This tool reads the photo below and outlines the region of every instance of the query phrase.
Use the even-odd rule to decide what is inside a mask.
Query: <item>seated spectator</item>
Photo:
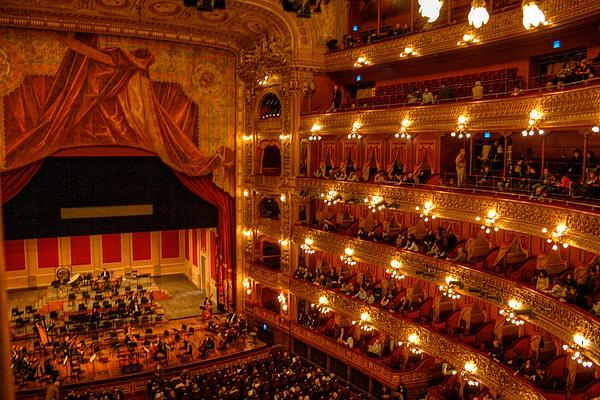
[[[415,252],[419,251],[419,248],[416,242],[415,236],[411,234],[409,237],[407,242],[405,246],[404,245],[404,250],[412,251]]]
[[[414,89],[408,94],[407,98],[407,102],[410,103],[416,103],[421,101],[421,94],[416,88],[412,88]]]
[[[353,296],[353,298],[357,298],[364,301],[367,300],[368,296],[367,292],[366,291],[363,287],[360,287],[358,292]]]
[[[487,186],[491,185],[491,174],[489,165],[485,164],[482,170],[482,174],[480,178],[477,182],[478,185],[483,186]]]
[[[443,82],[438,92],[438,97],[439,101],[444,101],[448,100],[452,98],[452,92],[451,88],[444,83]]]
[[[582,59],[575,70],[575,80],[580,81],[589,79],[595,77],[595,71],[592,64],[586,59]]]
[[[540,290],[541,291],[548,291],[550,286],[550,283],[547,271],[543,269],[539,271],[536,283],[536,289]]]
[[[493,343],[493,347],[490,356],[496,360],[502,362],[504,359],[504,350],[499,340],[494,340]]]
[[[567,273],[567,274],[563,280],[562,281],[562,286],[564,286],[566,288],[575,288],[576,286],[576,282],[571,273]]]
[[[580,150],[574,150],[570,159],[568,163],[568,174],[571,179],[575,181],[580,179],[582,171],[583,161]]]
[[[465,252],[463,247],[459,247],[457,250],[457,256],[450,260],[450,261],[458,263],[465,263],[467,260],[467,253]]]
[[[379,339],[376,339],[374,343],[370,345],[368,345],[368,354],[375,357],[380,357],[382,356],[382,352],[383,350],[382,345]]]
[[[351,170],[348,176],[347,181],[351,182],[355,182],[359,181],[359,179],[355,172]]]
[[[558,297],[560,301],[561,300],[565,299],[567,295],[567,291],[566,287],[562,286],[558,277],[554,279],[554,283],[552,287],[550,292],[553,296]]]
[[[483,99],[484,95],[484,88],[480,81],[476,81],[475,85],[472,89],[473,100],[479,100]]]
[[[434,98],[433,93],[430,92],[428,88],[425,88],[422,95],[421,102],[422,105],[427,104],[433,104],[434,102]]]

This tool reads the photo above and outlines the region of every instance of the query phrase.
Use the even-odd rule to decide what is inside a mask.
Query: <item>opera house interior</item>
[[[600,400],[600,0],[0,0],[0,400],[246,400],[380,399],[385,400]]]

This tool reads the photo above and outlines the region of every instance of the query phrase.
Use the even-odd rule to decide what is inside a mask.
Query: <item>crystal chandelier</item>
[[[561,245],[565,249],[569,247],[568,243],[564,241],[563,235],[567,231],[567,227],[563,224],[559,224],[550,234],[550,236],[547,240],[547,244],[552,244],[552,250],[557,251]],[[542,230],[542,233],[546,234],[549,232],[547,228],[544,227]]]
[[[514,300],[509,300],[507,309],[500,309],[498,314],[504,317],[505,321],[517,326],[523,325],[526,322],[518,316],[524,312],[520,309],[521,305],[518,301]]]
[[[465,116],[461,114],[458,118],[457,121],[458,122],[457,129],[449,134],[453,137],[457,137],[460,139],[464,138],[463,137],[468,139],[471,135],[466,130],[466,125],[468,120]]]
[[[424,205],[422,210],[420,214],[420,218],[421,218],[425,221],[423,222],[427,222],[431,219],[436,219],[436,215],[433,214],[432,211],[434,207],[433,203],[431,201],[427,201]],[[422,209],[418,206],[416,206],[414,210],[419,211]]]
[[[439,17],[441,8],[443,4],[443,0],[418,0],[419,6],[420,4],[419,12],[423,17],[428,19],[427,23],[432,23],[436,21]]]
[[[476,29],[480,28],[484,25],[489,21],[489,14],[486,8],[485,0],[473,0],[471,5],[471,9],[468,15],[468,20],[470,25],[472,25]]]
[[[521,132],[523,137],[532,136],[536,134],[542,135],[545,133],[543,129],[540,128],[540,125],[543,114],[542,112],[536,109],[532,109],[529,116],[528,127]]]
[[[347,138],[350,139],[360,139],[363,137],[362,136],[359,132],[360,129],[362,125],[360,121],[354,121],[351,132],[347,135]]]
[[[522,4],[523,18],[522,22],[525,29],[530,29],[538,27],[540,25],[546,25],[548,24],[544,13],[539,7],[535,0],[524,0]]]

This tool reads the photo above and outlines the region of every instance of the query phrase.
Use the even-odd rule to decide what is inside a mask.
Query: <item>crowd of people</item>
[[[561,89],[566,85],[582,81],[593,78],[597,76],[593,63],[586,59],[578,60],[574,60],[568,61],[564,63],[560,71],[551,78],[547,83],[546,88],[551,89],[556,88]]]
[[[126,398],[122,390],[118,389],[103,389],[105,390],[89,391],[86,390],[82,391],[70,391],[65,395],[64,400],[125,400]]]
[[[264,359],[236,365],[214,371],[195,374],[185,370],[179,376],[168,379],[158,376],[148,383],[148,399],[155,400],[246,399],[273,399],[277,400],[318,399],[332,399],[348,400],[361,399],[365,397],[330,373],[311,364],[303,358],[292,356],[285,352],[275,351]]]
[[[385,39],[403,36],[412,32],[407,22],[403,25],[398,23],[393,26],[386,27],[380,30],[379,34],[375,30],[358,34],[347,34],[343,36],[343,43],[344,49],[350,48],[362,45],[367,45]]]

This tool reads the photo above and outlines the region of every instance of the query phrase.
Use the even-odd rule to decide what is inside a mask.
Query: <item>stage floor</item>
[[[206,336],[213,336],[218,344],[217,334],[207,329],[208,322],[200,318],[200,306],[205,294],[183,275],[152,278],[143,284],[144,289],[155,291],[157,308],[162,310],[164,317],[162,321],[144,324],[133,328],[133,334],[139,334],[140,342],[131,359],[125,343],[126,326],[96,332],[91,331],[78,335],[75,341],[85,340],[87,350],[83,357],[84,361],[81,365],[81,374],[74,375],[69,362],[56,361],[62,384],[83,384],[93,381],[121,377],[127,373],[150,372],[156,370],[156,363],[143,348],[142,344],[146,338],[161,337],[168,331],[171,342],[178,330],[182,343],[185,338],[191,342],[193,350],[191,358],[182,359],[177,344],[172,343],[167,362],[161,363],[163,367],[173,367],[200,361],[199,345]],[[72,305],[67,301],[68,293],[59,293],[54,289],[41,288],[29,290],[13,290],[8,293],[10,306],[24,310],[27,305],[32,305],[48,320],[48,311],[58,311],[65,316],[77,312],[77,308],[83,288],[78,291],[78,300]],[[13,343],[18,349],[25,347],[31,351],[31,365],[35,365],[52,355],[52,345],[45,349],[39,347],[33,352],[35,344],[39,339],[30,329],[23,332],[13,331]],[[208,359],[214,359],[237,352],[241,352],[265,347],[264,343],[243,337],[237,339],[235,343],[224,350],[214,350],[209,354]],[[21,390],[45,387],[45,382],[19,380],[17,389]],[[90,345],[94,338],[102,349],[90,363],[94,351]],[[115,349],[113,336],[116,332],[121,349]],[[213,315],[213,321],[220,322],[225,319],[225,315]],[[140,366],[128,370],[132,361]],[[50,337],[51,341],[63,339],[61,337]],[[194,328],[194,335],[189,335],[189,328]],[[185,325],[187,330],[181,329]]]

